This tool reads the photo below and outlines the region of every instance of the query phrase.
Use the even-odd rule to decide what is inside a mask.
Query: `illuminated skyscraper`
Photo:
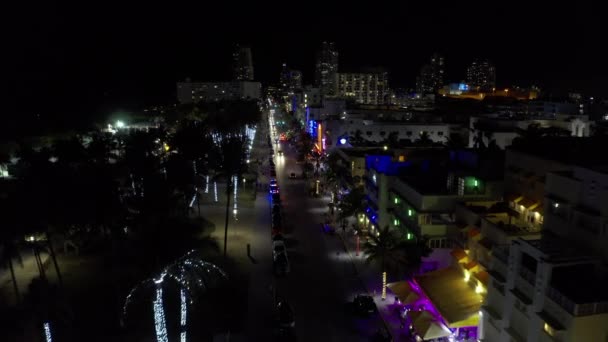
[[[323,42],[321,49],[317,52],[315,68],[315,84],[320,88],[323,95],[335,95],[336,87],[335,81],[336,79],[336,74],[338,70],[338,53],[333,42]]]
[[[237,44],[233,52],[233,76],[234,80],[243,81],[252,81],[254,78],[254,71],[253,67],[252,58],[251,48],[243,46]]]
[[[416,83],[417,92],[422,94],[425,93],[434,93],[443,86],[444,82],[445,67],[444,62],[444,58],[438,54],[433,54],[430,63],[425,65],[422,67]]]
[[[496,71],[494,66],[489,61],[485,60],[476,60],[468,67],[467,72],[467,82],[471,89],[475,90],[484,91],[492,91],[496,84]]]

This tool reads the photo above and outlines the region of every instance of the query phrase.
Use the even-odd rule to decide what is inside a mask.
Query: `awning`
[[[520,206],[521,205],[527,209],[529,209],[533,206],[536,205],[536,206],[538,205],[538,201],[524,197],[521,201],[517,202]]]
[[[478,263],[475,261],[470,261],[470,262],[463,264],[463,267],[468,270],[470,270],[476,267],[477,265],[478,267]]]
[[[468,237],[470,238],[474,238],[480,234],[480,229],[476,228],[474,228],[468,231]]]
[[[474,278],[475,278],[480,281],[480,282],[486,286],[488,285],[489,277],[489,273],[486,271],[481,271],[474,274]]]
[[[435,320],[430,313],[424,311],[414,317],[412,317],[413,327],[417,334],[424,340],[429,340],[444,337],[450,336],[451,334],[450,330],[446,327],[442,323]]]
[[[462,260],[469,257],[468,256],[467,253],[462,249],[455,249],[450,252],[451,256],[455,258],[458,261]]]
[[[505,196],[506,201],[509,202],[513,202],[517,203],[523,199],[523,197],[521,194],[511,193]]]
[[[451,267],[416,276],[415,278],[421,288],[432,303],[442,316],[450,328],[473,326],[477,326],[479,319],[479,312],[482,302],[483,297],[479,294],[465,282],[461,271]]]
[[[406,281],[399,281],[401,282],[396,282],[387,284],[387,288],[389,288],[394,295],[398,297],[401,302],[406,303],[406,301],[411,294],[415,294],[412,290],[408,282]]]
[[[491,251],[492,247],[494,246],[494,242],[491,240],[487,238],[481,238],[483,239],[479,240],[478,244],[482,246],[486,249],[490,251]]]

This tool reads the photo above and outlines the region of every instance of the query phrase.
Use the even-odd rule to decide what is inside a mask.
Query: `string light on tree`
[[[44,329],[46,342],[52,342],[52,337],[51,333],[50,324],[49,322],[45,322],[43,325]]]

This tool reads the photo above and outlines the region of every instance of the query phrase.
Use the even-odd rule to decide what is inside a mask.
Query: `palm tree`
[[[223,139],[220,146],[222,152],[221,169],[221,173],[226,180],[226,192],[227,198],[226,202],[225,223],[224,248],[224,258],[227,254],[227,237],[230,208],[230,199],[233,187],[233,175],[236,176],[237,181],[245,171],[246,167],[246,158],[247,138],[243,136],[239,137],[236,136]]]
[[[385,138],[384,144],[393,147],[397,146],[399,143],[399,133],[395,131],[392,132],[391,131],[386,139]]]
[[[339,205],[340,213],[340,219],[343,220],[349,217],[354,216],[356,217],[365,210],[365,196],[363,187],[353,187],[348,194],[343,197]]]
[[[428,132],[425,131],[421,133],[416,143],[421,146],[432,146],[433,144],[433,142],[431,138],[430,137]]]
[[[386,289],[387,269],[397,269],[401,263],[406,263],[403,252],[400,248],[402,241],[396,233],[387,226],[383,227],[385,228],[379,230],[376,234],[371,234],[363,247],[364,252],[366,256],[366,262],[369,263],[375,262],[380,264],[382,272],[383,281],[382,282],[382,299],[386,299]]]
[[[446,142],[443,144],[447,147],[451,149],[461,149],[466,147],[466,144],[462,136],[463,135],[458,134],[454,133],[456,134],[450,134],[450,136],[446,138]]]
[[[13,259],[17,259],[21,264],[22,261],[18,246],[18,243],[14,240],[4,237],[0,247],[0,253],[1,251],[0,259],[3,263],[6,262],[9,268],[14,289],[15,293],[16,303],[19,304],[21,299],[18,285],[15,274],[13,263]]]

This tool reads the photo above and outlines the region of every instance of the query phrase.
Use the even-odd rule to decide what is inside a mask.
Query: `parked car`
[[[279,256],[279,255],[283,254],[287,255],[287,251],[285,243],[281,240],[275,240],[272,245],[273,247],[273,260],[277,261],[276,260]]]
[[[275,185],[276,186],[270,186],[269,191],[272,194],[279,194],[279,187]]]
[[[280,195],[278,194],[272,194],[272,199],[273,203],[279,203],[281,202]]]
[[[274,259],[273,264],[273,268],[275,275],[287,275],[290,271],[290,264],[286,254],[282,253],[282,254],[277,255],[276,259]]]
[[[295,317],[294,312],[290,305],[284,300],[278,300],[276,307],[276,312],[275,321],[278,327],[287,328],[295,328]]]
[[[296,174],[292,172],[292,174],[291,172],[289,178],[292,179],[296,179]]]
[[[367,316],[376,312],[377,312],[377,308],[375,303],[372,297],[368,295],[357,295],[354,299],[353,303],[355,312],[356,313],[363,316]]]

